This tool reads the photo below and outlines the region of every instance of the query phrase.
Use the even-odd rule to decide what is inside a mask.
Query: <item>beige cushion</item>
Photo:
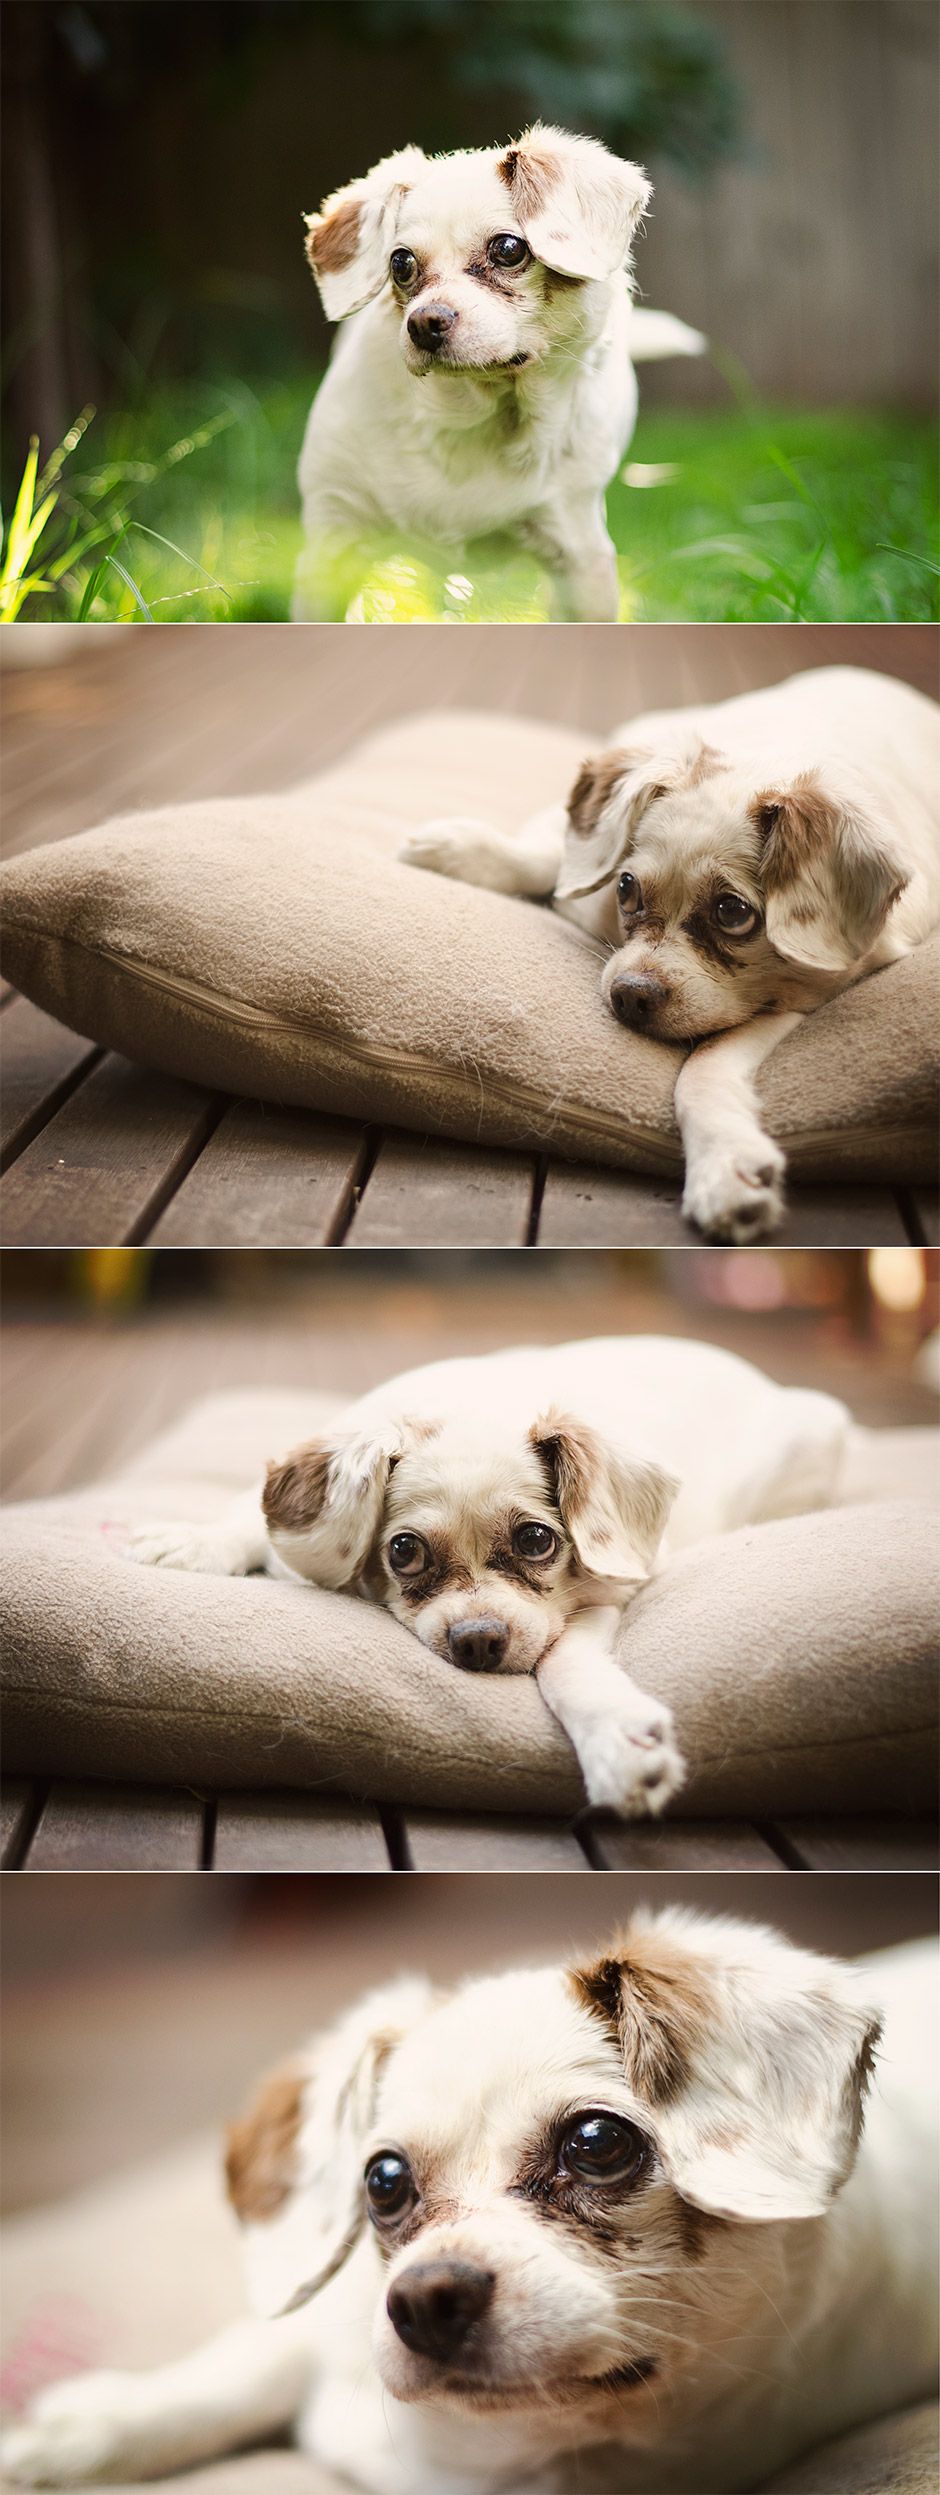
[[[570,1813],[584,1800],[574,1753],[529,1679],[466,1675],[428,1653],[404,1627],[356,1598],[259,1578],[232,1580],[140,1569],[121,1556],[124,1530],[154,1517],[210,1518],[275,1455],[318,1429],[338,1407],[334,1398],[252,1392],[212,1398],[196,1407],[111,1484],[5,1511],[4,1757],[9,1771],[237,1786],[286,1785],[347,1791],[399,1803]],[[855,1433],[844,1495],[871,1503],[737,1531],[679,1557],[633,1603],[621,1629],[619,1656],[643,1688],[671,1701],[691,1774],[676,1807],[685,1815],[932,1807],[935,1786],[935,1515],[892,1488],[934,1495],[934,1433],[886,1433],[882,1464],[877,1433]]]
[[[149,2161],[144,2166],[54,2206],[11,2221],[4,2232],[4,2363],[11,2403],[20,2389],[42,2387],[64,2369],[75,2370],[83,2350],[93,2363],[131,2368],[166,2362],[182,2355],[243,2312],[234,2222],[222,2197],[217,2143],[201,2140]],[[858,2430],[769,2482],[762,2495],[903,2495],[933,2495],[937,2412],[923,2407]],[[221,2461],[158,2483],[197,2495],[343,2495],[343,2487],[313,2462],[286,2450],[268,2450]],[[578,2467],[577,2495],[590,2495],[594,2485],[611,2495],[614,2482],[599,2456],[598,2473]]]
[[[486,816],[508,829],[565,791],[592,739],[551,725],[465,712],[428,714],[368,738],[339,766],[285,795],[209,801],[134,815],[14,860],[3,879],[4,971],[32,1000],[88,1037],[177,1075],[239,1093],[499,1145],[530,1146],[654,1173],[677,1170],[681,1158],[671,1099],[682,1050],[623,1031],[600,1002],[597,953],[588,939],[547,909],[447,881],[396,862],[402,835],[429,816],[456,811]],[[759,1081],[771,1130],[784,1141],[796,1172],[914,1182],[936,1168],[937,1024],[934,944],[814,1014],[771,1058]]]

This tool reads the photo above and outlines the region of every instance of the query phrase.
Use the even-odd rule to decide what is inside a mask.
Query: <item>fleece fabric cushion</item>
[[[50,2207],[13,2220],[4,2229],[4,2403],[8,2415],[20,2413],[31,2395],[65,2373],[89,2366],[145,2367],[177,2359],[243,2313],[235,2225],[221,2188],[219,2143],[202,2138]],[[768,2482],[760,2495],[890,2495],[934,2495],[937,2410],[925,2407],[876,2422],[830,2444]],[[267,2449],[211,2463],[155,2483],[193,2495],[344,2495],[344,2485],[296,2451]],[[610,2474],[595,2478],[578,2470],[577,2485],[584,2495],[596,2484],[611,2495]]]
[[[568,1814],[584,1801],[575,1755],[531,1679],[468,1675],[428,1653],[404,1627],[356,1598],[259,1578],[227,1580],[137,1567],[122,1555],[127,1529],[156,1517],[209,1519],[274,1456],[319,1429],[339,1407],[335,1398],[250,1392],[202,1402],[112,1483],[5,1511],[4,1734],[9,1772],[340,1790],[401,1803]],[[619,1659],[641,1686],[672,1704],[690,1777],[674,1808],[685,1815],[932,1807],[936,1759],[934,1433],[888,1433],[882,1461],[877,1433],[855,1432],[844,1481],[845,1507],[737,1531],[677,1557],[632,1603],[620,1630]]]
[[[182,1077],[252,1096],[498,1145],[533,1147],[655,1174],[679,1169],[681,1154],[671,1101],[682,1050],[623,1031],[600,1002],[596,947],[547,908],[454,883],[398,863],[394,853],[408,829],[439,813],[481,814],[508,830],[566,791],[593,740],[559,727],[489,714],[435,712],[374,735],[337,767],[283,795],[199,802],[126,817],[13,861],[3,876],[4,974],[35,1002],[88,1037]],[[811,1016],[771,1057],[759,1080],[766,1115],[797,1173],[915,1182],[936,1168],[938,946],[927,946]]]

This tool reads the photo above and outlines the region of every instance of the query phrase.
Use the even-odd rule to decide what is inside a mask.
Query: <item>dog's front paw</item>
[[[38,2397],[28,2418],[7,2429],[0,2440],[0,2460],[14,2482],[28,2486],[70,2486],[122,2473],[133,2463],[130,2379],[118,2373],[96,2372],[54,2386]]]
[[[200,1531],[189,1524],[168,1523],[151,1525],[132,1534],[125,1545],[124,1556],[141,1565],[217,1575],[244,1574],[228,1544],[220,1535],[207,1528]]]
[[[685,1218],[708,1237],[744,1246],[775,1233],[783,1216],[785,1157],[776,1144],[757,1130],[719,1155],[712,1153],[696,1162],[687,1172],[682,1209]]]
[[[407,838],[398,853],[403,862],[474,886],[501,891],[513,889],[504,843],[490,825],[473,818],[440,818],[425,824]]]
[[[657,1816],[685,1781],[686,1770],[675,1741],[673,1720],[669,1708],[645,1697],[619,1712],[598,1717],[590,1728],[581,1728],[576,1746],[589,1802],[595,1807],[609,1809],[626,1818]]]

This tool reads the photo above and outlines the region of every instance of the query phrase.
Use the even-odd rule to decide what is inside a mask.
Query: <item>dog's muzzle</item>
[[[509,1642],[509,1629],[506,1623],[491,1615],[476,1618],[451,1624],[447,1632],[448,1649],[452,1660],[463,1669],[481,1671],[498,1669],[503,1662]]]
[[[386,2307],[397,2335],[411,2352],[443,2362],[458,2356],[472,2329],[490,2305],[495,2285],[495,2273],[465,2262],[442,2259],[416,2264],[407,2270],[389,2290]]]
[[[440,352],[458,318],[457,312],[445,302],[432,302],[422,309],[415,309],[409,314],[406,327],[413,344],[422,351],[433,356]]]
[[[658,1009],[668,1001],[669,990],[663,982],[648,975],[622,973],[612,982],[609,992],[609,1000],[612,1011],[626,1027],[642,1032],[652,1027]]]

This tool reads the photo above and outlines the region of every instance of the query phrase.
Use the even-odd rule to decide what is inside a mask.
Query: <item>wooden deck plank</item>
[[[535,1176],[535,1161],[526,1155],[451,1144],[435,1138],[393,1133],[384,1139],[361,1202],[351,1220],[346,1242],[355,1247],[439,1246],[446,1247],[506,1247],[526,1244]]]
[[[912,1191],[910,1199],[916,1223],[924,1245],[935,1247],[940,1246],[940,1199],[935,1191],[919,1188]]]
[[[593,1862],[598,1869],[672,1872],[697,1870],[780,1871],[781,1859],[750,1823],[726,1820],[622,1822],[606,1817],[589,1822],[585,1838]]]
[[[105,1784],[56,1782],[52,1785],[28,1853],[27,1866],[31,1871],[100,1870],[196,1870],[200,1866],[204,1807],[194,1794],[178,1789],[130,1788]]]
[[[313,1247],[331,1243],[344,1228],[366,1156],[365,1130],[342,1121],[300,1110],[241,1099],[228,1108],[150,1234],[150,1244],[163,1247]]]
[[[563,1823],[539,1818],[515,1821],[498,1814],[472,1814],[403,1810],[402,1823],[413,1870],[420,1872],[508,1871],[515,1872],[587,1871],[590,1867],[573,1831]]]
[[[94,1044],[72,1032],[23,997],[14,996],[3,1016],[0,1052],[0,1169],[5,1169],[49,1121],[88,1070],[94,1066],[101,1053]]]
[[[688,1246],[702,1243],[680,1216],[680,1179],[659,1181],[579,1164],[549,1164],[538,1225],[538,1245],[545,1248]],[[772,1240],[775,1247],[899,1245],[907,1242],[908,1233],[898,1201],[889,1188],[793,1184],[789,1186],[784,1221]]]
[[[774,1823],[787,1847],[804,1869],[815,1871],[894,1871],[935,1870],[940,1866],[940,1831],[935,1820],[885,1814],[866,1817],[794,1817]]]
[[[141,1238],[194,1160],[217,1118],[217,1097],[201,1087],[133,1065],[126,1058],[109,1053],[19,1157],[0,1184],[0,1225],[5,1246],[77,1246],[133,1243]]]
[[[377,1872],[391,1869],[379,1814],[372,1806],[343,1801],[332,1802],[300,1792],[224,1793],[218,1799],[212,1869],[219,1871],[298,1871]]]
[[[11,1777],[0,1781],[0,1871],[19,1863],[35,1805],[33,1783],[27,1779]]]

